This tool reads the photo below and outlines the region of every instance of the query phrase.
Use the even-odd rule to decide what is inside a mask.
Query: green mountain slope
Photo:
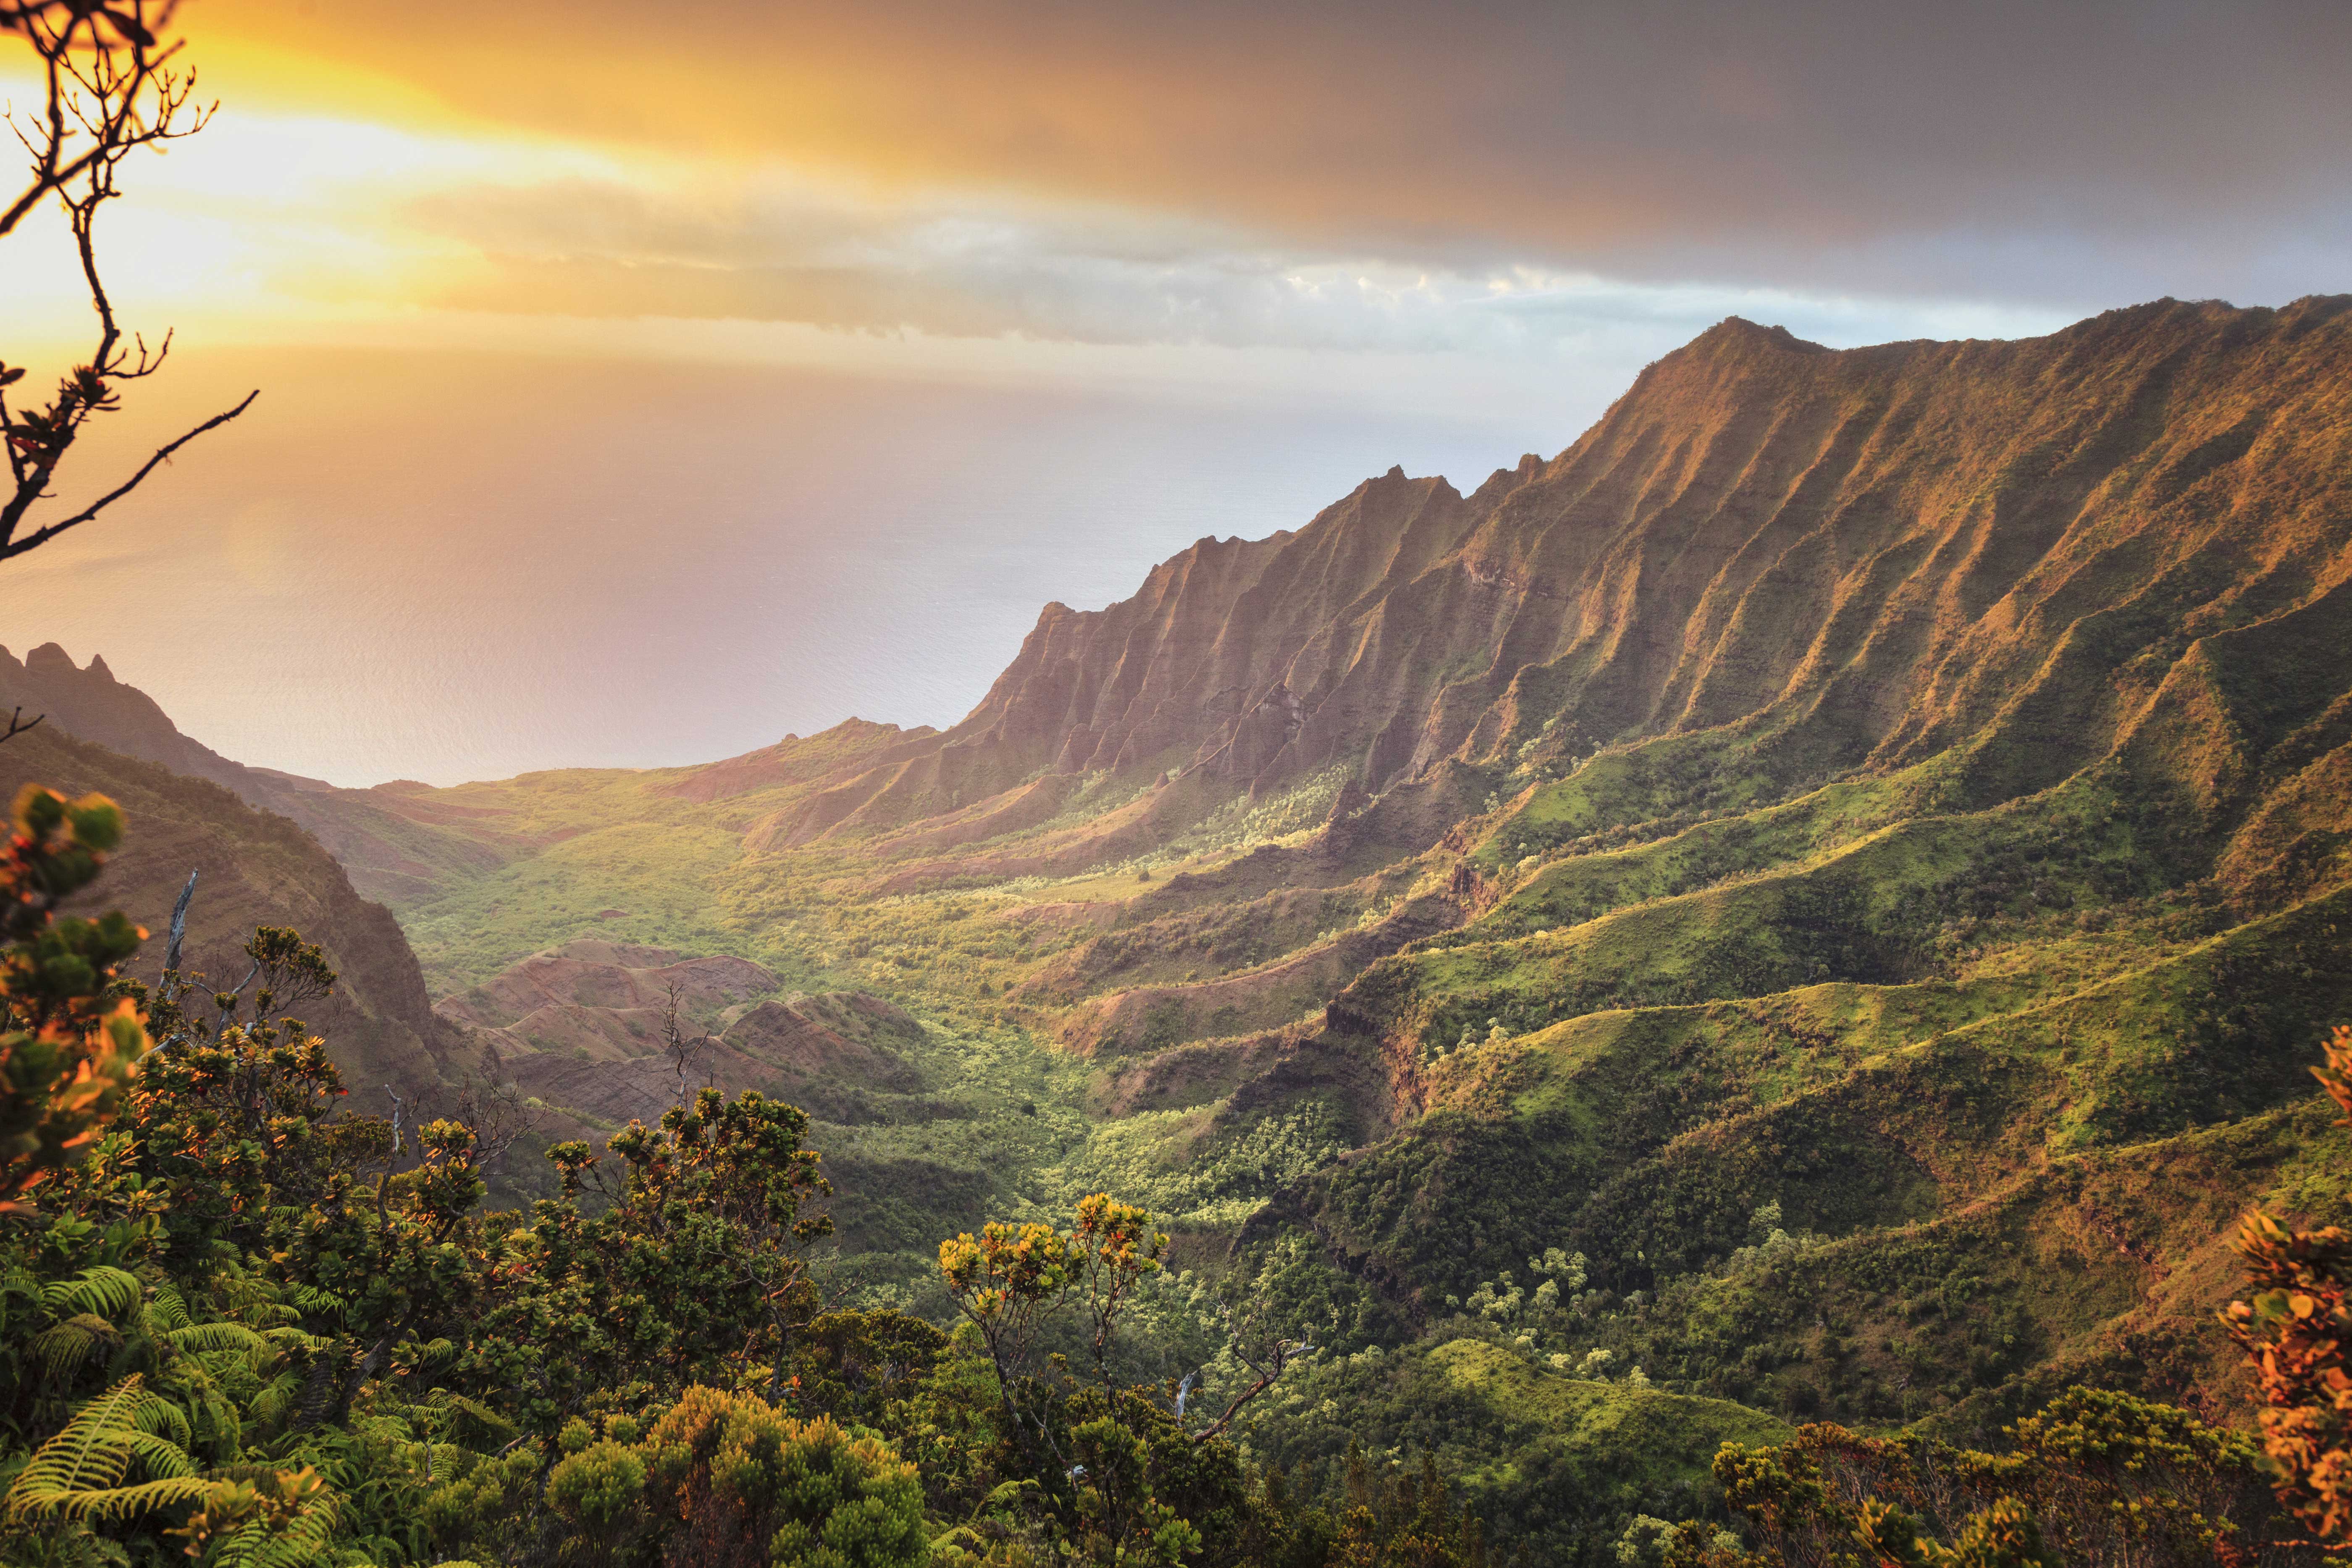
[[[1237,1272],[1327,1350],[1249,1439],[1311,1465],[1333,1463],[1351,1424],[1388,1443],[1435,1443],[1408,1413],[1440,1392],[1462,1411],[1451,1459],[1498,1513],[1546,1530],[1581,1510],[1669,1509],[1716,1439],[1816,1415],[1974,1432],[2077,1374],[2227,1410],[2237,1395],[2209,1316],[2231,1288],[2223,1231],[2249,1202],[2333,1212],[2342,1152],[2302,1073],[2319,1028],[2352,1009],[2352,298],[2267,310],[2160,301],[2022,342],[1907,343],[1835,353],[1733,320],[1658,363],[1574,446],[1458,494],[1440,479],[1376,479],[1294,533],[1195,545],[1103,612],[1052,607],[979,709],[945,732],[854,722],[701,769],[550,773],[453,789],[366,792],[432,847],[392,896],[437,993],[479,987],[537,951],[583,940],[750,960],[793,991],[873,993],[922,1021],[906,1050],[923,1090],[828,1124],[857,1280],[921,1301],[927,1249],[983,1211],[1017,1217],[1106,1186],[1169,1214],[1195,1278]],[[1682,1433],[1610,1470],[1599,1430]]]

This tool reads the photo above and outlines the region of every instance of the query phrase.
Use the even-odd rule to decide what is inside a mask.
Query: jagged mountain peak
[[[1680,356],[1701,357],[1742,352],[1758,348],[1809,354],[1831,353],[1838,352],[1820,343],[1797,337],[1785,325],[1759,323],[1734,313],[1709,329],[1674,353]]]
[[[2052,1375],[2211,1320],[2231,1216],[2301,1180],[2326,1119],[2302,1071],[2316,1026],[2345,1016],[2352,853],[2352,301],[2312,300],[2278,311],[2159,300],[2025,342],[1908,342],[1836,352],[1737,320],[1664,358],[1565,451],[1498,469],[1471,493],[1397,469],[1362,482],[1292,533],[1196,541],[1103,609],[1050,605],[983,702],[945,733],[855,722],[693,772],[377,793],[499,861],[415,903],[441,973],[516,1005],[475,1023],[525,1034],[509,1067],[549,1100],[617,1120],[667,1104],[679,1084],[653,1047],[673,931],[695,936],[703,977],[872,985],[954,1022],[1029,1029],[1094,1058],[1089,1114],[1183,1113],[1119,1131],[1186,1180],[1282,1127],[1317,1129],[1312,1166],[1268,1170],[1171,1224],[1238,1257],[1292,1237],[1361,1300],[1369,1342],[1406,1343],[1474,1283],[1554,1246],[1583,1255],[1595,1288],[1651,1298],[1617,1326],[1662,1382],[1835,1420],[2005,1418]],[[935,1119],[917,1031],[901,1063],[845,1052],[850,1016],[772,996],[725,1026],[719,1082],[806,1096],[863,1078],[829,1120]],[[1781,1285],[1741,1296],[1770,1359],[1718,1357],[1702,1276],[1748,1268],[1768,1211],[1786,1217]],[[946,1162],[919,1169],[926,1220],[943,1234],[976,1223]],[[977,1184],[1024,1157],[992,1121],[969,1144]],[[2152,1387],[2211,1393],[2218,1380],[2167,1353]],[[850,1202],[876,1166],[833,1165]]]
[[[54,641],[32,648],[20,662],[0,647],[0,700],[42,714],[60,728],[123,753],[226,783],[216,774],[236,766],[184,734],[161,707],[141,689],[120,682],[101,656],[93,655],[87,666],[77,665],[68,649]]]
[[[1790,743],[1822,767],[1916,757],[1982,723],[2042,669],[2084,613],[2136,602],[2223,626],[2282,611],[2343,572],[2347,420],[2331,401],[2352,376],[2345,300],[2312,299],[2278,311],[2159,300],[2021,342],[1906,342],[1836,351],[1734,316],[1664,358],[1558,459],[1526,457],[1464,497],[1444,479],[1389,472],[1366,481],[1296,532],[1252,542],[1205,540],[1155,567],[1136,596],[1096,612],[1051,605],[985,699],[962,722],[805,803],[784,836],[889,827],[982,799],[1048,772],[1198,770],[1252,791],[1342,763],[1376,790],[1447,758],[1493,762],[1543,737],[1559,750],[1743,720],[1808,731]],[[2111,693],[2047,765],[2117,739],[2128,703]],[[2245,576],[2254,560],[2274,563],[2261,592]],[[2261,440],[2261,470],[2238,462]]]

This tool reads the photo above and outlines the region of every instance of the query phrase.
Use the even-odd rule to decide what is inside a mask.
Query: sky
[[[2336,0],[2270,5],[1408,5],[942,0],[817,6],[763,0],[188,0],[180,18],[215,121],[199,136],[131,166],[100,237],[113,289],[133,324],[177,329],[175,363],[79,454],[83,487],[254,386],[262,398],[102,521],[0,571],[0,643],[97,654],[226,754],[351,784],[709,760],[849,717],[945,725],[977,700],[1047,600],[1097,607],[1195,538],[1293,527],[1392,462],[1471,488],[1492,468],[1567,447],[1648,362],[1734,312],[1838,346],[1913,337],[2020,337],[2161,294],[2262,304],[2352,289],[2352,10]],[[62,369],[87,319],[58,225],[39,219],[0,242],[0,360]],[[0,38],[0,92],[25,107],[26,82]]]

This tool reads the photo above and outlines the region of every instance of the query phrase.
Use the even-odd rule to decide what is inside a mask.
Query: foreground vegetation
[[[1556,1248],[1459,1300],[1454,1337],[1338,1354],[1297,1297],[1304,1254],[1275,1255],[1221,1294],[1171,1279],[1150,1213],[1100,1193],[1079,1201],[1071,1225],[994,1222],[940,1247],[937,1274],[953,1329],[893,1309],[839,1310],[812,1262],[831,1190],[801,1110],[709,1089],[607,1141],[551,1147],[561,1192],[521,1213],[484,1213],[484,1168],[518,1133],[493,1097],[422,1124],[348,1115],[326,1044],[288,1014],[334,984],[323,954],[286,930],[256,932],[244,983],[211,992],[169,960],[154,987],[121,978],[143,935],[121,917],[58,918],[56,906],[92,883],[123,830],[113,805],[24,791],[5,862],[5,1173],[0,1173],[0,1538],[10,1562],[920,1563],[1485,1563],[1490,1526],[1538,1560],[1738,1563],[1964,1563],[2266,1561],[2294,1544],[2273,1491],[2324,1540],[2345,1534],[2343,1233],[2296,1234],[2257,1215],[2242,1244],[2263,1289],[2230,1320],[2263,1380],[2266,1445],[2126,1394],[2072,1389],[1990,1454],[1805,1426],[1656,1388],[1638,1367],[1611,1379],[1612,1352],[1549,1350],[1592,1304],[1585,1258]],[[1739,1268],[1789,1268],[1809,1247],[1760,1212]],[[2352,1110],[2352,1032],[2339,1031],[2322,1083]],[[1717,1447],[1710,1487],[1662,1483],[1696,1447]],[[1139,1363],[1174,1354],[1183,1375],[1138,1378]],[[1526,1500],[1567,1494],[1581,1505],[1555,1518]],[[1460,1504],[1447,1471],[1501,1510]]]

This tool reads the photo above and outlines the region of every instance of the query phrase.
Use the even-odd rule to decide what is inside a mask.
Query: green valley
[[[952,1328],[940,1244],[991,1221],[1058,1226],[1096,1192],[1145,1207],[1169,1234],[1168,1268],[1139,1286],[1119,1354],[1131,1382],[1201,1381],[1217,1409],[1251,1378],[1224,1344],[1238,1302],[1307,1348],[1226,1434],[1305,1496],[1342,1496],[1363,1466],[1431,1464],[1500,1551],[1539,1562],[1660,1562],[1654,1524],[1736,1521],[1709,1468],[1722,1444],[1780,1445],[1809,1422],[1997,1449],[2007,1427],[2078,1386],[2168,1403],[2223,1428],[2249,1425],[2255,1394],[2215,1315],[2245,1289],[2233,1226],[2252,1206],[2315,1226],[2347,1219],[2347,1140],[2307,1074],[2352,994],[2352,298],[2267,310],[2160,301],[2021,342],[1909,342],[1835,353],[1734,318],[1656,364],[1576,444],[1461,492],[1396,470],[1269,540],[1202,540],[1104,611],[1051,606],[982,706],[946,731],[860,722],[699,768],[546,773],[461,786],[244,793],[295,815],[394,915],[436,1010],[416,1093],[448,1092],[478,1058],[538,1119],[493,1190],[512,1202],[555,1191],[541,1149],[655,1121],[702,1083],[795,1103],[835,1191],[813,1280],[833,1310],[896,1311]],[[159,928],[182,846],[149,866],[143,803],[104,764],[16,746],[10,773],[121,795],[131,831],[109,894]]]

